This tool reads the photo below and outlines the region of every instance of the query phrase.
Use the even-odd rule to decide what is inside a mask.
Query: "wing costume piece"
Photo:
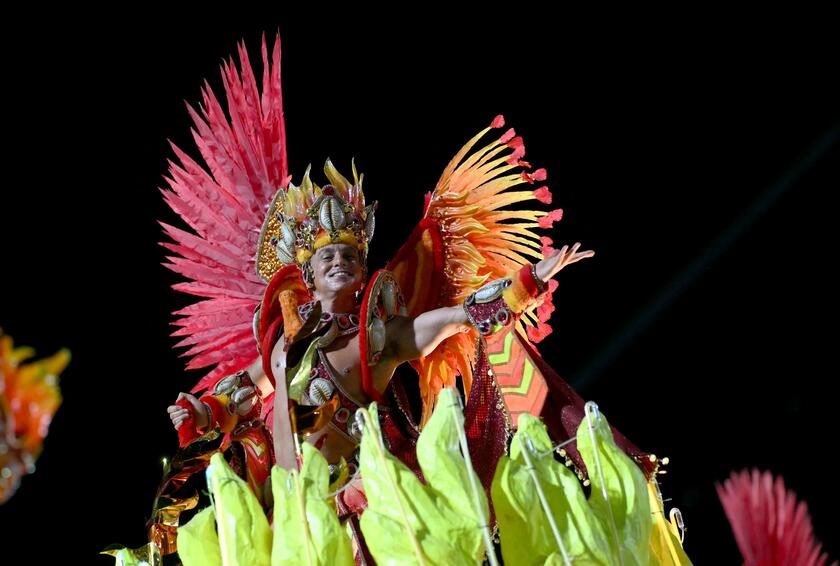
[[[194,388],[194,392],[209,388],[223,376],[246,367],[258,357],[258,351],[253,334],[254,313],[265,293],[266,283],[256,274],[254,253],[266,207],[279,187],[286,187],[289,183],[280,75],[280,41],[276,41],[269,57],[264,36],[261,53],[263,62],[262,89],[260,93],[244,44],[239,44],[240,74],[232,58],[222,65],[222,78],[228,104],[228,116],[208,84],[202,90],[203,101],[199,112],[188,104],[187,108],[194,122],[193,137],[207,168],[203,167],[176,146],[172,145],[180,164],[170,161],[167,181],[171,190],[161,190],[166,202],[193,229],[191,233],[161,222],[165,232],[174,242],[161,244],[175,255],[168,256],[168,267],[191,281],[175,284],[174,289],[205,299],[173,313],[179,317],[174,324],[181,327],[172,334],[184,338],[176,345],[190,347],[183,355],[191,357],[187,369],[212,367]]]
[[[546,186],[533,187],[547,178],[545,169],[534,170],[524,159],[524,141],[511,128],[482,146],[479,141],[491,132],[504,127],[504,118],[498,115],[490,125],[474,136],[450,161],[433,191],[426,196],[423,218],[388,266],[402,289],[410,317],[435,308],[458,305],[488,281],[508,277],[533,260],[539,260],[552,251],[552,239],[537,233],[562,218],[562,210],[529,210],[536,203],[551,204],[552,195]],[[475,348],[478,332],[460,333],[446,339],[432,354],[411,363],[419,375],[423,409],[421,425],[430,417],[441,388],[454,386],[457,374],[461,376],[469,399],[474,375],[480,369],[494,375],[500,391],[475,396],[483,402],[493,401],[486,396],[500,394],[514,428],[523,412],[543,417],[557,442],[573,438],[584,412],[584,401],[542,359],[535,345],[551,332],[548,321],[554,309],[552,297],[558,283],[552,279],[538,300],[519,313],[515,324],[488,336],[486,347]],[[651,475],[656,467],[656,459],[638,449],[613,428],[618,444]],[[583,471],[586,467],[576,450],[573,446],[566,451]],[[486,355],[493,369],[484,369],[481,355]],[[491,428],[498,429],[499,423],[488,421],[478,418]],[[476,431],[475,442],[487,441]]]
[[[435,308],[460,304],[487,281],[502,278],[534,260],[540,260],[552,242],[550,238],[538,235],[534,229],[549,227],[562,216],[562,211],[527,210],[510,206],[518,203],[551,202],[552,197],[547,187],[532,188],[535,183],[547,179],[544,168],[529,173],[531,165],[522,159],[525,153],[524,141],[511,129],[475,150],[476,144],[491,131],[504,127],[504,118],[498,115],[490,125],[471,139],[450,161],[433,191],[427,195],[423,218],[389,265],[406,297],[409,315],[414,316]],[[428,420],[439,392],[443,387],[454,386],[456,375],[461,374],[466,392],[470,389],[477,331],[448,338],[431,355],[412,363],[419,374],[424,407],[422,423]],[[549,292],[525,312],[508,337],[494,336],[489,347],[491,354],[496,353],[496,363],[521,357],[519,342],[531,339],[538,342],[552,330],[546,323],[553,309]],[[529,409],[538,415],[545,398],[546,384],[539,374],[527,373],[522,363],[505,365],[505,398],[515,423],[519,413]],[[552,281],[550,292],[557,287]]]

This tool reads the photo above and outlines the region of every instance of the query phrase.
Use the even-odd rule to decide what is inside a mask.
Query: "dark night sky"
[[[186,302],[168,287],[179,279],[161,267],[159,219],[174,221],[157,191],[170,154],[167,137],[195,156],[183,101],[197,102],[203,78],[221,90],[218,66],[242,38],[256,55],[261,31],[283,35],[283,80],[291,172],[297,181],[309,161],[317,171],[328,155],[344,171],[354,155],[365,176],[368,199],[380,202],[371,268],[382,266],[420,217],[423,193],[433,186],[446,162],[464,142],[501,112],[525,139],[529,162],[548,169],[550,186],[565,215],[552,234],[558,243],[580,241],[598,255],[561,273],[553,333],[540,347],[545,356],[586,398],[596,400],[611,422],[641,447],[672,459],[662,489],[683,512],[688,528],[685,548],[696,564],[738,564],[740,559],[713,487],[731,471],[754,466],[780,473],[810,506],[816,531],[836,559],[840,549],[831,536],[832,513],[840,504],[826,460],[835,419],[833,336],[837,316],[833,209],[825,203],[840,181],[838,152],[814,153],[816,142],[838,125],[837,44],[818,23],[785,16],[773,24],[712,15],[673,16],[664,28],[639,13],[631,19],[505,12],[485,20],[449,22],[420,14],[299,18],[270,12],[244,20],[228,15],[210,24],[161,17],[141,25],[128,14],[116,25],[68,25],[21,20],[4,39],[6,171],[0,204],[1,266],[0,325],[19,342],[46,354],[67,345],[75,357],[62,377],[63,400],[36,471],[0,513],[2,540],[23,543],[34,559],[77,557],[83,563],[110,563],[95,554],[109,543],[141,545],[162,458],[177,446],[164,408],[200,376],[184,373],[169,336],[170,311]],[[626,330],[669,291],[673,299],[634,332]],[[739,231],[727,232],[757,201],[768,205]],[[60,531],[73,537],[70,544],[56,545]],[[687,276],[693,261],[709,258]],[[609,343],[623,346],[609,356]]]

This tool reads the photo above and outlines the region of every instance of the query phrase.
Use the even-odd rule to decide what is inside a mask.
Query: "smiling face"
[[[364,270],[360,260],[358,251],[354,246],[338,243],[325,246],[317,250],[310,260],[313,276],[315,290],[319,292],[337,294],[346,292],[354,293],[362,287]]]

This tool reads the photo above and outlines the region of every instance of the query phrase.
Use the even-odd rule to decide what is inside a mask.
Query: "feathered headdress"
[[[375,225],[374,214],[376,203],[365,207],[365,198],[362,189],[363,175],[359,176],[352,163],[353,183],[340,174],[329,159],[325,163],[324,172],[331,183],[321,188],[310,180],[308,167],[299,187],[290,183],[287,189],[278,190],[270,206],[260,234],[256,263],[257,273],[267,283],[282,266],[296,264],[302,269],[304,278],[311,287],[312,273],[309,260],[314,252],[324,246],[335,243],[349,244],[358,249],[363,265],[367,255],[368,244],[373,235]]]

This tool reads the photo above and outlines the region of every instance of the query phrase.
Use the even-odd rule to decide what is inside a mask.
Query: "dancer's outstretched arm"
[[[460,305],[431,310],[413,319],[408,317],[396,317],[387,323],[387,346],[392,357],[399,362],[413,360],[428,355],[445,339],[457,333],[469,330],[471,322],[468,318],[465,309]],[[564,246],[537,263],[535,267],[536,275],[541,282],[549,280],[565,267],[586,258],[594,256],[594,251],[588,250],[579,252],[580,243],[575,243],[571,248]]]

